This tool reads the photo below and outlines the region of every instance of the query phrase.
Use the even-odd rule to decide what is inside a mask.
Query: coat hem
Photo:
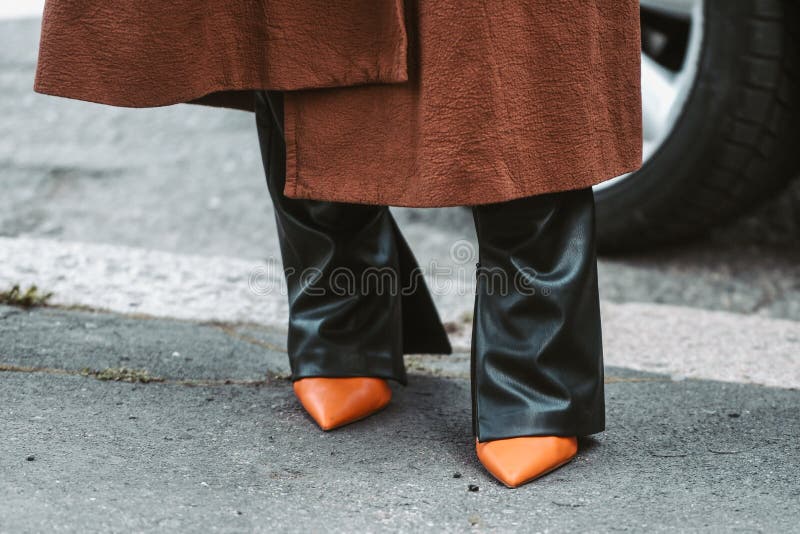
[[[406,62],[402,61],[396,65],[379,65],[374,72],[368,73],[360,72],[327,80],[318,80],[300,84],[272,83],[255,80],[247,82],[229,83],[215,83],[199,88],[190,88],[177,92],[170,92],[169,96],[160,98],[152,96],[155,92],[143,92],[147,97],[142,99],[122,97],[118,95],[88,90],[90,85],[77,85],[53,79],[48,83],[43,75],[37,73],[32,89],[36,93],[122,108],[154,108],[182,104],[205,104],[250,112],[254,111],[252,99],[249,95],[256,91],[266,90],[285,91],[346,88],[374,84],[398,84],[408,82],[408,71]],[[237,98],[240,92],[243,96]]]
[[[291,138],[287,135],[287,186],[284,194],[291,198],[335,202],[343,202],[359,204],[384,205],[395,207],[426,208],[467,206],[490,204],[514,200],[531,196],[586,188],[594,186],[627,173],[633,172],[641,168],[641,160],[610,166],[583,179],[545,185],[534,184],[529,188],[519,188],[513,191],[473,191],[467,190],[457,196],[450,190],[446,201],[441,201],[443,195],[427,196],[423,192],[414,199],[403,199],[382,203],[374,197],[366,196],[353,196],[349,190],[345,195],[335,188],[316,189],[301,185],[299,167],[296,155],[297,145],[294,130],[294,124],[288,120],[286,125],[291,124],[292,131]],[[475,202],[474,198],[480,198],[481,202]],[[291,188],[288,186],[291,175]],[[292,155],[290,160],[288,153]]]

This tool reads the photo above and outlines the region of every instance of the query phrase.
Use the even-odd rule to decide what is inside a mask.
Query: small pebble
[[[739,415],[741,414],[733,412],[735,413],[730,413],[727,415],[731,418],[737,418],[741,416]]]
[[[31,455],[26,457],[26,461],[27,461],[31,462],[35,460],[35,456]]]
[[[479,486],[472,484],[471,483],[468,487],[468,491],[473,492],[478,492],[479,490]]]
[[[462,474],[457,472],[453,474],[453,478],[457,479],[461,478]]]

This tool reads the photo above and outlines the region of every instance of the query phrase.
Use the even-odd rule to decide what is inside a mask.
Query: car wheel
[[[697,236],[714,226],[741,214],[783,187],[800,167],[800,151],[795,146],[800,130],[798,79],[800,44],[795,39],[800,21],[797,4],[789,0],[642,0],[642,84],[644,140],[644,164],[640,170],[604,182],[595,187],[599,247],[604,253],[640,249]]]

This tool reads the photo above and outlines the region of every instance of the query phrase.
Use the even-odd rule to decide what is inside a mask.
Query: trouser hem
[[[377,372],[358,372],[336,371],[310,371],[301,373],[293,373],[289,379],[293,382],[305,378],[353,378],[360,377],[379,378],[394,381],[404,386],[408,385],[407,375],[399,376],[395,374],[388,374]]]
[[[546,414],[518,415],[503,417],[483,417],[491,421],[478,421],[476,437],[480,442],[528,436],[561,436],[565,437],[586,436],[605,431],[605,414],[577,418],[571,413],[550,413]]]

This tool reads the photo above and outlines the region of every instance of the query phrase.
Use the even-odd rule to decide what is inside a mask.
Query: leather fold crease
[[[480,442],[524,436],[583,436],[603,431],[605,426],[602,337],[596,262],[594,197],[591,188],[587,188],[472,207],[479,244],[479,264],[476,273],[476,294],[472,341],[472,388],[474,433]]]

